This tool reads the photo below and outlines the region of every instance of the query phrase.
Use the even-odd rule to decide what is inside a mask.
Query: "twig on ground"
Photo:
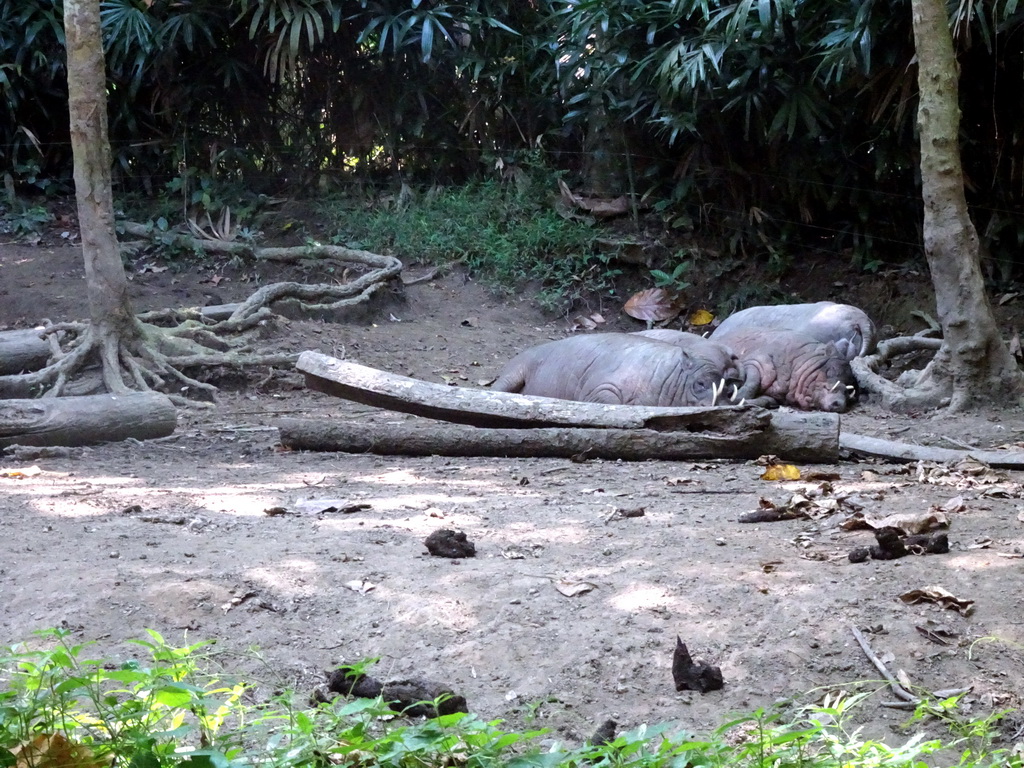
[[[915,706],[920,703],[920,699],[909,692],[904,688],[888,670],[883,662],[875,655],[866,639],[860,631],[856,627],[851,624],[850,629],[867,657],[889,683],[890,687],[895,695],[907,703]]]

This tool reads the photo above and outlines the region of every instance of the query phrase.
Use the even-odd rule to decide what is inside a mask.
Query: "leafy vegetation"
[[[728,254],[775,270],[791,265],[780,253],[827,253],[868,269],[917,257],[920,219],[915,121],[914,53],[909,8],[905,3],[779,0],[637,2],[633,0],[479,0],[462,4],[437,0],[146,0],[102,0],[109,75],[110,128],[119,190],[188,200],[181,218],[205,207],[210,191],[227,185],[272,195],[314,190],[359,196],[367,190],[475,183],[525,152],[539,152],[576,190],[630,195],[655,209],[669,228],[698,231],[723,243]],[[969,197],[995,282],[1018,280],[1024,229],[1024,113],[1018,107],[1024,62],[1018,40],[1024,26],[1024,2],[950,3],[962,77],[963,153]],[[0,5],[0,164],[8,186],[27,196],[70,188],[61,0],[11,0]]]
[[[89,658],[87,644],[74,644],[65,632],[49,631],[32,643],[14,646],[0,661],[0,765],[17,767],[126,768],[269,766],[280,768],[333,765],[384,766],[399,768],[464,765],[468,768],[577,768],[582,765],[645,768],[766,768],[780,766],[808,768],[923,768],[925,757],[943,748],[950,757],[944,764],[964,768],[1020,768],[1022,758],[992,744],[999,716],[964,721],[956,716],[954,699],[916,713],[909,725],[935,713],[952,726],[947,740],[913,738],[894,748],[846,730],[850,714],[865,695],[827,695],[820,705],[772,713],[761,711],[728,722],[704,738],[677,731],[668,725],[640,726],[605,743],[574,747],[552,740],[548,731],[511,732],[469,714],[454,714],[417,722],[397,717],[381,700],[343,698],[314,705],[302,702],[294,691],[283,691],[260,703],[254,703],[251,684],[221,682],[209,675],[213,645],[205,643],[173,648],[154,630],[135,644],[146,658],[118,661]]]
[[[401,194],[358,205],[348,200],[325,205],[324,212],[337,228],[336,243],[395,254],[407,263],[447,264],[461,262],[481,282],[508,293],[527,281],[539,283],[541,301],[552,309],[568,309],[583,300],[611,295],[618,270],[595,247],[596,230],[585,223],[562,217],[547,196],[556,186],[521,174],[518,182],[481,181],[451,188],[434,188],[417,195],[406,186]]]

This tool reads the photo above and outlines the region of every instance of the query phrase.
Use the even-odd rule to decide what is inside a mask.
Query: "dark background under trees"
[[[108,0],[102,3],[116,193],[172,198],[211,209],[234,195],[289,195],[457,185],[484,178],[514,179],[516,169],[556,171],[575,190],[606,197],[625,194],[677,232],[698,231],[723,243],[729,257],[782,270],[802,254],[834,255],[861,270],[920,259],[921,206],[916,135],[916,75],[909,2],[766,0],[731,2],[495,0],[449,3],[426,0]],[[949,4],[961,71],[962,147],[968,197],[991,283],[1004,286],[1019,278],[1024,188],[1024,9],[1014,0]],[[0,5],[0,167],[4,174],[6,202],[70,191],[71,167],[61,3],[54,0],[10,0]]]

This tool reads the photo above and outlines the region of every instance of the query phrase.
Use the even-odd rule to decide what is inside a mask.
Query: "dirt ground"
[[[216,637],[220,664],[267,681],[255,695],[285,684],[311,691],[336,664],[378,657],[373,674],[383,680],[417,676],[447,683],[484,719],[504,719],[510,727],[551,727],[560,739],[584,739],[608,716],[626,727],[669,720],[703,732],[737,714],[796,697],[813,702],[829,691],[880,689],[879,677],[850,631],[857,626],[889,668],[928,690],[971,687],[963,706],[971,715],[1020,706],[1024,671],[1024,506],[1021,473],[978,473],[852,460],[801,469],[837,474],[830,499],[842,499],[836,512],[773,523],[738,523],[763,498],[779,503],[822,482],[767,482],[756,463],[390,457],[282,451],[275,424],[284,416],[400,423],[408,418],[307,391],[293,372],[267,380],[263,370],[224,390],[215,408],[181,409],[176,433],[167,439],[75,449],[64,456],[0,459],[4,469],[40,468],[33,477],[0,477],[0,640],[13,644],[41,628],[64,627],[116,658],[134,652],[122,642],[152,627],[179,644]],[[344,324],[291,320],[268,331],[267,350],[315,350],[430,381],[476,387],[521,348],[565,335],[570,322],[544,315],[524,298],[505,301],[458,274],[408,287],[360,322]],[[85,317],[83,273],[78,248],[0,245],[0,328]],[[999,446],[1021,442],[1024,416],[1018,406],[978,415],[887,414],[867,401],[842,418],[843,430],[925,444]],[[131,284],[138,309],[238,300],[271,276],[229,265],[179,272],[139,261]],[[874,542],[869,531],[842,528],[855,504],[869,517],[947,509],[949,553],[851,564],[849,550]],[[704,694],[674,691],[670,666],[677,635],[696,656],[721,667],[725,688]],[[869,733],[899,743],[907,713],[884,705],[894,695],[882,689],[857,711]],[[464,531],[477,548],[474,558],[451,560],[427,555],[423,539],[439,527]],[[899,596],[935,585],[970,604],[906,603]],[[635,328],[615,307],[605,306],[610,328]],[[1020,741],[1019,719],[1006,719],[1005,738]],[[616,517],[613,510],[639,507],[642,517]],[[265,665],[243,651],[257,647]],[[567,597],[579,583],[594,588]]]

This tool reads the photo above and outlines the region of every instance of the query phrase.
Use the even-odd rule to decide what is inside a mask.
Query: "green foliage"
[[[618,272],[607,257],[594,250],[595,230],[583,223],[560,217],[547,195],[554,186],[522,180],[517,184],[483,181],[449,189],[436,188],[415,196],[407,186],[398,197],[389,197],[368,206],[345,201],[328,205],[324,215],[333,220],[337,229],[336,242],[395,254],[408,263],[419,261],[432,264],[463,263],[477,279],[508,293],[528,282],[539,282],[541,289],[540,302],[550,309],[567,309],[593,295],[607,295]]]
[[[681,258],[670,273],[660,269],[652,269],[650,273],[656,287],[665,289],[672,293],[680,294],[691,285],[685,278],[692,266],[692,261],[684,258],[685,254],[677,254],[677,258]]]
[[[65,632],[50,631],[0,657],[0,765],[18,765],[17,752],[36,739],[63,738],[72,746],[80,768],[101,764],[117,768],[223,768],[252,765],[280,768],[337,765],[395,768],[464,765],[468,768],[578,768],[583,765],[642,768],[878,768],[920,768],[928,755],[939,749],[960,753],[959,768],[1022,768],[1021,758],[993,745],[998,715],[977,719],[958,718],[954,700],[929,709],[957,725],[948,741],[912,739],[896,747],[862,737],[845,726],[865,695],[827,696],[821,704],[784,711],[759,711],[726,723],[703,738],[677,731],[669,725],[640,726],[616,736],[610,743],[569,748],[557,742],[539,743],[547,731],[510,732],[465,713],[418,721],[397,718],[381,700],[340,698],[311,708],[287,690],[258,705],[245,703],[247,686],[241,683],[224,684],[208,675],[210,643],[173,648],[155,631],[136,643],[149,658],[118,661],[88,658],[88,644],[74,644]],[[926,715],[922,707],[911,723]]]
[[[16,199],[7,212],[0,206],[0,228],[15,235],[19,238],[29,238],[40,234],[45,226],[53,221],[53,216],[46,207],[39,205],[28,205]]]
[[[729,254],[781,267],[777,245],[849,254],[862,265],[904,260],[921,240],[915,121],[914,53],[909,10],[905,3],[779,0],[531,0],[476,0],[466,3],[414,0],[103,0],[101,7],[109,74],[108,95],[115,182],[121,190],[156,195],[174,178],[191,197],[201,183],[234,183],[265,194],[397,183],[425,186],[481,179],[498,163],[538,147],[571,180],[618,177],[678,229],[696,228],[728,245]],[[1014,279],[1024,233],[1024,112],[1017,107],[1024,70],[1024,49],[1015,43],[1024,29],[1024,5],[1014,0],[950,4],[962,78],[963,154],[972,213],[1001,283]],[[61,0],[8,0],[0,5],[0,166],[20,191],[68,190],[71,173]]]

